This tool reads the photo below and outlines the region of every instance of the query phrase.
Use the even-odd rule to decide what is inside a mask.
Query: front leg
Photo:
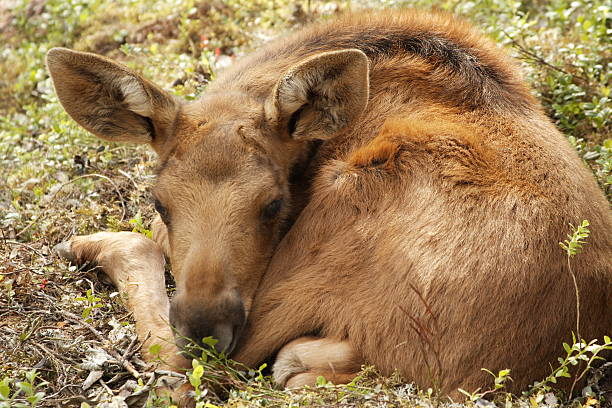
[[[251,309],[248,315],[247,324],[241,336],[238,344],[231,358],[249,367],[254,367],[272,356],[286,344],[293,340],[317,329],[318,323],[314,317],[314,303],[308,304],[301,301],[302,296],[283,284],[288,282],[280,282],[276,287],[270,288],[263,287],[259,288]]]
[[[169,301],[166,291],[164,272],[165,260],[161,249],[156,243],[140,234],[128,232],[102,232],[91,235],[74,237],[69,241],[59,244],[55,249],[58,254],[76,263],[93,262],[100,266],[117,288],[129,311],[133,313],[138,339],[143,345],[143,355],[149,359],[148,350],[153,344],[158,344],[162,347],[159,356],[162,361],[160,368],[175,370],[189,367],[189,362],[179,354],[169,322]]]
[[[247,326],[236,351],[231,357],[235,360],[249,367],[255,367],[278,352],[273,368],[274,379],[277,384],[291,388],[307,385],[314,386],[318,377],[322,376],[336,384],[348,383],[358,374],[363,360],[346,339],[303,337],[306,333],[313,333],[322,327],[318,311],[321,306],[316,295],[310,292],[308,285],[299,284],[300,274],[292,278],[264,281],[257,294],[249,316]]]
[[[270,300],[267,308],[256,301],[245,332],[241,338],[238,348],[232,358],[249,367],[255,367],[263,361],[278,352],[273,368],[273,378],[278,385],[289,388],[294,388],[307,385],[314,386],[318,377],[321,376],[335,384],[347,383],[356,377],[360,370],[363,360],[348,341],[329,338],[301,337],[312,332],[318,327],[314,315],[308,314],[308,305],[302,303],[301,308],[294,309],[293,296],[286,295],[277,302],[272,302],[275,296],[268,293],[258,293],[258,300]]]

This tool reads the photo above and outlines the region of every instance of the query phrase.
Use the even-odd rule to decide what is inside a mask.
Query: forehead
[[[267,156],[260,130],[263,122],[263,106],[242,93],[228,93],[210,95],[197,101],[184,105],[177,123],[172,147],[167,155],[163,157],[158,172],[160,183],[166,178],[196,179],[216,182],[237,177],[243,172],[267,166]]]

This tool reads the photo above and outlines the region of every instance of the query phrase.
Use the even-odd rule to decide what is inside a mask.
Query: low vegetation
[[[475,23],[521,61],[527,78],[551,119],[564,132],[612,202],[612,36],[610,3],[604,0],[546,1],[483,0],[479,1],[384,0],[380,1],[200,0],[6,0],[0,6],[0,272],[0,407],[60,406],[168,406],[169,399],[152,391],[155,385],[189,381],[197,388],[194,397],[200,407],[230,406],[445,406],[451,404],[437,395],[434,388],[420,390],[396,377],[382,378],[373,367],[365,367],[359,377],[349,385],[337,387],[320,378],[316,387],[287,392],[274,389],[263,365],[258,370],[238,369],[207,349],[194,350],[194,369],[184,375],[155,371],[141,360],[132,321],[113,288],[101,282],[95,269],[73,267],[51,254],[52,246],[74,234],[84,234],[102,230],[134,230],[148,235],[153,212],[148,189],[153,179],[154,154],[143,147],[104,143],[79,128],[64,112],[55,96],[43,61],[46,50],[59,45],[114,57],[186,99],[196,98],[216,74],[236,58],[275,35],[340,12],[368,7],[436,7],[461,15]],[[511,368],[492,374],[490,390],[462,390],[466,398],[453,405],[510,407],[601,406],[603,400],[612,401],[610,362],[597,369],[591,368],[603,351],[612,349],[611,338],[581,341],[578,327],[566,344],[559,344],[559,364],[551,368],[551,374],[520,394],[512,395],[503,390],[512,377]],[[580,245],[588,245],[588,223],[574,228],[560,250],[567,252],[568,261],[579,255]],[[554,389],[558,379],[569,376],[583,379],[570,396]],[[576,302],[581,294],[576,291],[559,302]]]

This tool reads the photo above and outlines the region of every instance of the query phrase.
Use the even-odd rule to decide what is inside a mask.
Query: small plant
[[[534,384],[534,388],[540,388],[546,390],[549,383],[556,383],[557,377],[571,377],[569,370],[570,365],[574,366],[580,363],[586,362],[586,366],[583,370],[581,367],[577,368],[578,373],[575,376],[569,394],[571,398],[575,386],[587,373],[595,360],[599,359],[598,354],[607,349],[611,349],[612,345],[609,337],[605,336],[603,345],[598,345],[595,339],[587,343],[580,335],[580,294],[575,273],[573,271],[571,265],[571,258],[579,254],[583,247],[587,242],[590,233],[588,220],[583,220],[579,226],[575,227],[571,224],[572,233],[568,235],[568,239],[559,243],[562,249],[566,252],[568,268],[574,285],[576,300],[576,335],[572,334],[573,345],[571,347],[564,342],[563,346],[567,354],[564,359],[559,357],[560,367],[553,371],[543,382]]]
[[[93,322],[90,316],[94,309],[101,308],[103,307],[103,305],[100,298],[94,295],[91,289],[87,289],[85,297],[78,297],[74,300],[84,303],[84,308],[82,314],[83,319],[84,319],[89,323]]]
[[[134,232],[139,233],[144,235],[148,238],[152,239],[152,231],[146,228],[145,228],[140,211],[135,216],[134,218],[130,219],[129,223],[133,226],[132,232]]]
[[[48,384],[45,380],[38,382],[38,373],[36,368],[26,372],[24,381],[16,381],[14,387],[11,386],[14,380],[8,377],[4,377],[0,382],[0,408],[11,407],[19,408],[36,407],[39,402],[47,395],[40,389]]]
[[[587,227],[590,225],[588,220],[583,220],[581,224],[577,227],[574,227],[571,223],[570,226],[572,229],[572,235],[568,234],[569,239],[559,243],[562,249],[566,251],[568,258],[568,263],[570,258],[578,254],[581,250],[583,245],[586,244],[586,239],[590,236],[590,231]]]
[[[325,387],[329,385],[332,385],[332,383],[326,380],[324,376],[318,376],[316,379],[316,387]]]
[[[434,395],[439,398],[441,394],[440,391],[444,373],[443,366],[441,362],[442,345],[438,322],[438,316],[434,313],[429,304],[417,287],[411,284],[410,287],[417,295],[423,306],[426,312],[426,318],[420,318],[413,315],[402,307],[398,305],[398,307],[411,321],[410,325],[413,331],[417,334],[420,344],[420,348],[432,387],[428,392],[429,396]]]
[[[564,377],[571,378],[570,368],[581,363],[586,363],[585,367],[576,373],[572,387],[583,378],[589,371],[595,361],[603,359],[598,355],[607,350],[612,350],[612,340],[609,336],[604,336],[603,343],[599,344],[596,339],[587,343],[580,341],[573,336],[573,346],[563,343],[563,347],[567,356],[558,359],[560,365],[556,368],[551,370],[551,374],[547,376],[544,380],[534,383],[529,391],[524,393],[526,395],[532,395],[538,393],[548,392],[552,389],[550,384],[556,384],[558,378]]]
[[[489,370],[484,368],[481,370],[490,374],[494,379],[494,385],[491,389],[484,391],[480,391],[480,388],[472,392],[471,393],[463,389],[459,388],[458,391],[467,396],[469,400],[473,402],[483,398],[488,395],[502,390],[506,385],[507,381],[513,381],[509,374],[512,370],[508,369],[501,370],[496,374]]]
[[[204,370],[203,366],[199,363],[197,359],[193,359],[192,362],[193,371],[187,374],[189,380],[191,384],[194,388],[197,399],[201,397],[203,393],[200,387],[202,383],[201,380]]]
[[[225,353],[218,353],[214,347],[218,340],[211,337],[204,337],[201,345],[197,344],[190,339],[188,345],[184,350],[184,354],[192,358],[192,370],[186,373],[189,382],[194,387],[196,408],[212,408],[217,406],[210,403],[219,399],[215,392],[219,391],[223,394],[232,394],[243,392],[249,394],[256,389],[264,394],[268,392],[274,393],[271,379],[262,374],[267,365],[263,364],[256,370],[248,368],[239,363],[229,359]],[[152,351],[158,351],[157,347]]]
[[[582,249],[583,245],[585,244],[590,232],[588,228],[589,224],[589,220],[583,220],[581,224],[577,228],[570,224],[572,229],[572,233],[567,235],[569,239],[559,243],[560,247],[567,253],[567,259],[568,269],[573,281],[576,299],[576,334],[581,342],[580,329],[580,295],[578,286],[576,276],[571,267],[571,258],[578,254]]]

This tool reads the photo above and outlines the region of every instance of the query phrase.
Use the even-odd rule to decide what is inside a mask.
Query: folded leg
[[[169,301],[166,291],[164,272],[165,262],[161,247],[156,243],[140,234],[128,232],[102,232],[91,235],[74,237],[69,241],[60,244],[55,248],[58,254],[76,263],[93,262],[100,266],[116,287],[124,300],[128,309],[134,316],[138,338],[143,345],[144,358],[152,358],[147,352],[152,345],[157,344],[161,346],[160,356],[163,368],[176,370],[182,368],[189,367],[188,361],[178,353],[173,334],[168,322],[169,308]]]
[[[273,376],[276,383],[287,388],[295,388],[307,385],[312,386],[316,384],[317,378],[321,376],[335,384],[341,384],[350,382],[356,377],[360,370],[361,360],[347,341],[336,340],[328,338],[304,337],[295,340],[284,346],[279,352],[273,367]]]

